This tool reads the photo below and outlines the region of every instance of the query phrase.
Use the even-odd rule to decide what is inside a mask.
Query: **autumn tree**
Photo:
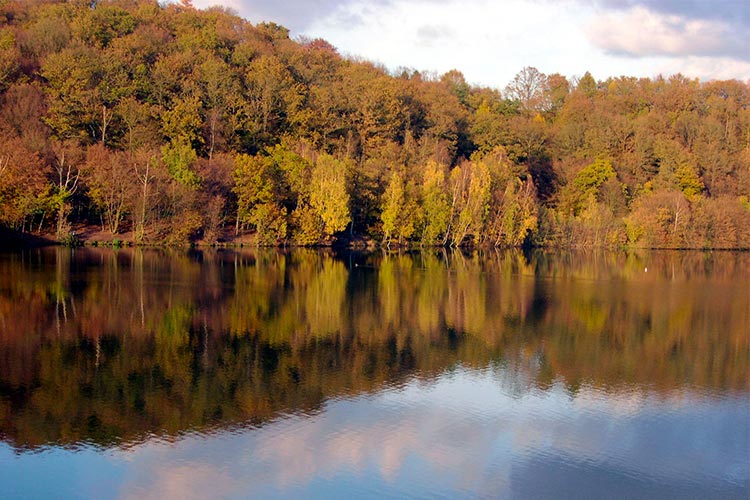
[[[136,243],[143,244],[146,240],[147,225],[154,209],[157,196],[156,185],[159,180],[163,180],[164,175],[161,171],[158,152],[148,148],[141,148],[128,157],[130,169],[129,175],[134,176],[135,184],[133,210],[134,235]]]
[[[276,243],[286,238],[287,234],[287,209],[279,204],[281,187],[281,172],[276,164],[270,158],[260,155],[252,157],[247,155],[240,155],[235,158],[235,167],[233,175],[235,183],[233,190],[237,197],[238,210],[237,215],[237,228],[248,223],[254,226],[261,243]]]
[[[322,220],[324,235],[330,238],[334,233],[345,230],[350,221],[350,209],[349,205],[350,197],[347,187],[346,171],[347,167],[345,162],[323,153],[317,159],[312,171],[310,197],[310,206]]]
[[[132,193],[131,177],[126,170],[126,162],[123,154],[110,151],[104,145],[97,144],[90,147],[86,154],[85,163],[82,169],[83,178],[89,190],[89,195],[101,214],[103,222],[102,229],[106,228],[112,235],[117,234],[128,208],[128,198]]]
[[[491,195],[491,177],[486,164],[481,162],[468,162],[454,168],[451,174],[452,207],[451,238],[452,245],[457,246],[462,244],[470,234],[475,244],[481,243],[484,236],[483,232],[488,212]]]
[[[423,212],[424,220],[421,243],[429,245],[437,243],[445,244],[448,236],[448,231],[451,213],[451,207],[448,194],[445,167],[434,161],[429,161],[425,167],[423,175],[421,204]]]
[[[547,98],[548,84],[547,76],[534,67],[527,66],[514,76],[513,80],[506,86],[505,91],[506,96],[511,99],[519,102],[523,111],[530,113],[550,110],[551,104]]]
[[[658,191],[641,196],[637,201],[632,212],[625,220],[627,231],[628,241],[635,246],[679,248],[686,246],[686,232],[690,219],[690,206],[683,193],[676,191]]]
[[[391,175],[383,197],[383,206],[381,217],[383,224],[383,240],[386,246],[390,245],[392,238],[396,238],[398,245],[402,244],[414,235],[419,218],[418,213],[419,207],[414,193],[415,189],[407,183],[398,170],[394,170]]]
[[[0,225],[21,230],[27,228],[31,229],[30,221],[39,212],[43,223],[47,203],[46,197],[49,189],[46,184],[44,163],[39,155],[28,149],[20,139],[0,135]]]

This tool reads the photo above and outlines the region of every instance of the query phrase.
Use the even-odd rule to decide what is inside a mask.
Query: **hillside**
[[[0,1],[0,226],[20,232],[50,234],[63,242],[95,228],[99,238],[154,244],[243,240],[261,244],[324,244],[351,238],[373,239],[387,244],[609,246],[692,248],[750,248],[750,84],[736,81],[699,82],[679,75],[649,79],[620,77],[597,81],[588,73],[579,78],[544,74],[527,66],[502,90],[470,86],[457,69],[440,76],[405,70],[393,74],[375,64],[343,57],[325,40],[290,39],[288,30],[272,22],[254,25],[220,8],[204,10],[147,0]]]

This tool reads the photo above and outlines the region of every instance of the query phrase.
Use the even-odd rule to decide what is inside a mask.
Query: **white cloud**
[[[676,73],[680,73],[692,77],[696,77],[702,80],[726,80],[737,79],[741,81],[750,82],[750,62],[726,57],[689,57],[665,61],[658,73],[665,75],[671,75]]]
[[[231,8],[244,17],[255,23],[267,21],[279,23],[294,31],[302,30],[314,19],[327,16],[336,11],[341,5],[346,4],[349,0],[317,0],[313,2],[305,0],[193,0],[193,5],[198,8],[204,8],[214,5],[223,5]]]
[[[423,46],[430,47],[435,43],[440,41],[442,39],[452,39],[455,35],[452,29],[446,25],[423,25],[418,28],[416,32],[418,43]]]
[[[612,53],[638,57],[663,55],[670,56],[709,56],[732,55],[749,57],[747,34],[736,34],[729,24],[716,20],[691,19],[680,15],[660,13],[638,6],[626,11],[602,12],[593,17],[585,30],[593,44]]]
[[[228,5],[253,22],[270,20],[291,28],[292,34],[326,39],[342,53],[380,63],[393,70],[403,67],[440,74],[452,69],[460,70],[470,83],[502,88],[524,67],[533,66],[545,73],[558,73],[571,77],[590,71],[596,79],[618,76],[650,77],[678,73],[703,79],[750,79],[750,30],[744,28],[750,15],[750,4],[745,0],[718,2],[709,9],[703,1],[676,0],[672,2],[652,0],[505,0],[501,2],[488,0],[322,0],[318,2],[263,0],[195,0],[195,5],[201,7],[217,3]]]
[[[127,468],[122,490],[159,498],[183,498],[213,496],[244,497],[302,496],[327,482],[339,489],[358,484],[373,490],[399,492],[418,491],[428,496],[434,492],[471,494],[475,496],[511,496],[514,483],[531,484],[539,478],[518,476],[519,471],[552,470],[561,463],[585,464],[590,475],[606,474],[609,469],[631,477],[658,478],[679,485],[714,477],[729,478],[733,472],[724,470],[726,464],[742,463],[742,449],[730,446],[722,449],[731,453],[718,460],[708,452],[693,453],[707,443],[731,443],[733,423],[741,414],[732,413],[733,403],[725,404],[689,390],[658,394],[627,386],[606,392],[586,384],[572,397],[560,382],[547,391],[528,389],[516,393],[514,387],[527,383],[518,374],[502,370],[448,372],[427,383],[414,379],[399,388],[351,398],[329,401],[316,416],[292,416],[274,421],[260,428],[219,433],[211,436],[191,435],[173,444],[147,442],[121,454],[131,457],[120,466]],[[628,491],[614,489],[608,494],[617,498]],[[654,415],[670,415],[667,419],[654,421]],[[423,471],[413,477],[408,474],[413,470]]]
[[[484,0],[465,1],[447,0],[439,2],[426,1],[394,2],[369,9],[367,3],[358,1],[342,6],[335,15],[318,19],[305,30],[308,35],[327,39],[344,53],[360,56],[383,64],[392,69],[405,67],[442,73],[454,68],[462,71],[469,82],[503,88],[522,67],[531,65],[544,72],[584,73],[588,69],[579,63],[587,58],[587,42],[579,26],[588,13],[577,4],[552,5],[522,0],[512,0],[500,3]],[[346,13],[362,20],[356,27],[340,23],[339,18]]]

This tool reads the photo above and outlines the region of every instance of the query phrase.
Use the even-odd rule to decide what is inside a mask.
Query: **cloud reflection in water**
[[[157,497],[250,496],[326,496],[339,491],[352,492],[352,496],[378,494],[472,496],[524,495],[529,494],[575,496],[575,487],[585,487],[594,496],[699,494],[705,496],[741,497],[748,490],[748,402],[684,391],[666,397],[639,391],[609,393],[586,386],[573,396],[560,383],[545,391],[532,389],[519,396],[508,392],[501,369],[475,370],[458,369],[429,382],[414,380],[402,387],[364,396],[329,401],[318,415],[292,415],[257,429],[189,437],[173,445],[146,443],[126,453],[138,456],[124,475],[121,491]]]

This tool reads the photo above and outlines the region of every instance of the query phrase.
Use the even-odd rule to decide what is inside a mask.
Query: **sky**
[[[383,65],[393,71],[404,68],[441,74],[452,69],[461,71],[469,83],[503,89],[523,67],[532,66],[545,74],[559,73],[569,77],[578,77],[588,71],[598,80],[619,76],[650,77],[680,73],[691,78],[750,80],[750,0],[193,0],[193,5],[201,9],[215,4],[228,7],[251,22],[271,21],[289,28],[293,37],[323,38],[336,47],[342,55],[362,58]]]

